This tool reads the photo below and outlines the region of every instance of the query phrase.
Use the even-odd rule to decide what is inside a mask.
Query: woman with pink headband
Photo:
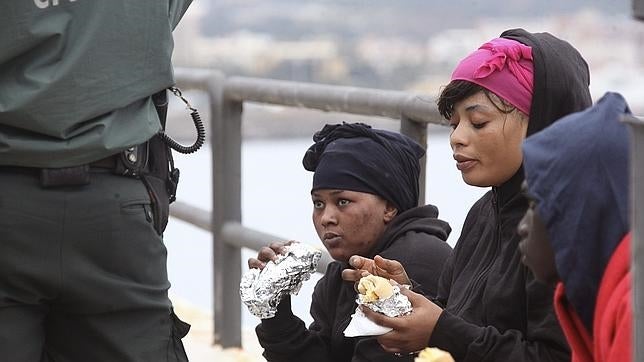
[[[570,361],[570,352],[553,311],[553,289],[537,282],[532,274],[521,262],[516,227],[528,208],[519,188],[524,178],[521,145],[525,138],[543,129],[563,116],[586,108],[592,104],[589,89],[589,72],[586,62],[570,44],[547,33],[529,33],[522,29],[512,29],[504,32],[463,59],[453,72],[451,82],[442,90],[438,102],[439,111],[451,124],[450,142],[457,167],[468,185],[492,188],[472,206],[464,223],[460,237],[441,274],[437,298],[430,300],[412,291],[406,291],[414,309],[409,316],[391,318],[365,309],[365,314],[374,321],[394,330],[379,337],[378,342],[387,352],[403,354],[415,352],[427,346],[436,347],[450,352],[456,361]],[[391,278],[402,284],[413,284],[406,276],[400,263],[377,256],[372,260],[354,256],[350,261],[355,270],[348,269],[342,274],[345,280],[355,280],[367,272]]]

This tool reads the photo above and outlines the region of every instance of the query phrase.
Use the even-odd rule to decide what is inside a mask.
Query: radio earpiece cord
[[[178,143],[165,133],[165,130],[160,131],[159,135],[164,142],[171,148],[176,151],[183,154],[190,154],[195,152],[201,148],[205,140],[205,129],[197,109],[191,106],[187,99],[182,94],[181,90],[175,86],[168,88],[173,94],[182,100],[190,111],[190,115],[197,131],[197,138],[193,145],[189,146],[184,146]]]

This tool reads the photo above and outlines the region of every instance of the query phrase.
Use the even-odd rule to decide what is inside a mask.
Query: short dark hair
[[[450,120],[454,113],[455,104],[472,95],[481,91],[483,91],[486,96],[499,111],[506,114],[511,112],[517,108],[505,100],[487,89],[477,84],[463,80],[453,80],[442,90],[437,101],[438,111],[445,119]]]

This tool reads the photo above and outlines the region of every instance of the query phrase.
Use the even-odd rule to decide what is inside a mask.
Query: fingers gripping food
[[[368,276],[361,278],[358,285],[358,291],[360,294],[361,301],[366,303],[388,298],[393,294],[393,287],[389,281],[385,278],[373,275],[368,275]]]
[[[391,328],[378,325],[367,318],[360,308],[361,305],[374,311],[390,317],[395,317],[411,313],[412,309],[411,303],[405,295],[401,293],[400,288],[405,288],[405,286],[393,285],[385,278],[372,275],[362,277],[358,283],[358,296],[356,302],[359,306],[357,308],[344,332],[345,336],[349,337],[375,335],[381,335],[391,330]]]

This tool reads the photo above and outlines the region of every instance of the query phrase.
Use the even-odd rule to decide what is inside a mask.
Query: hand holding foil
[[[345,337],[377,335],[382,335],[393,329],[381,326],[368,319],[360,309],[360,305],[367,307],[374,311],[390,317],[395,317],[405,315],[411,313],[412,307],[408,298],[400,292],[400,288],[407,286],[391,285],[387,279],[373,275],[369,275],[361,279],[358,285],[358,296],[356,302],[358,305],[355,314],[353,314],[350,322],[344,332]]]
[[[310,276],[316,269],[321,256],[321,251],[311,246],[297,242],[283,246],[282,253],[277,255],[275,259],[267,262],[263,269],[255,268],[249,269],[242,277],[240,284],[240,297],[251,313],[262,319],[273,318],[277,311],[277,306],[286,295],[294,295],[298,293],[304,280],[308,280]]]

